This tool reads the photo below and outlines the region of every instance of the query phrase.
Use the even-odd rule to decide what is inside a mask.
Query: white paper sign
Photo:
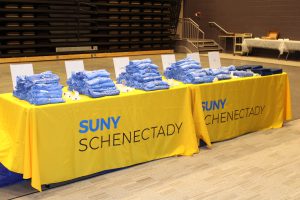
[[[13,84],[13,90],[17,84],[16,83],[16,78],[17,76],[32,75],[34,74],[33,69],[33,65],[31,64],[11,64],[10,66],[12,82]]]
[[[187,58],[189,58],[193,59],[198,62],[200,63],[200,67],[201,66],[201,62],[199,53],[197,52],[193,53],[189,53],[187,54]]]
[[[66,70],[67,78],[70,78],[72,76],[72,72],[84,71],[84,65],[83,60],[72,60],[70,61],[65,61],[65,66]]]
[[[115,71],[115,75],[117,79],[121,73],[126,71],[126,66],[129,65],[129,57],[115,57],[117,58],[113,58],[114,67]]]
[[[220,56],[219,52],[208,52],[209,62],[209,67],[212,68],[217,68],[221,67],[221,63]]]
[[[164,72],[168,67],[172,66],[170,65],[176,62],[176,59],[174,54],[173,54],[164,54],[166,55],[161,55],[162,63]]]

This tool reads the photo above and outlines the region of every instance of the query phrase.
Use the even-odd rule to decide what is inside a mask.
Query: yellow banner
[[[284,121],[292,118],[291,110],[290,93],[289,83],[287,74],[282,74],[263,77],[253,77],[241,79],[236,79],[207,84],[197,85],[190,86],[193,92],[193,96],[202,96],[201,106],[204,112],[205,120],[210,138],[212,142],[221,141],[239,136],[243,134],[265,129],[282,127]]]
[[[64,181],[110,169],[119,168],[156,159],[177,155],[190,155],[199,152],[193,117],[202,113],[193,111],[191,91],[187,86],[180,86],[169,90],[148,92],[135,91],[117,96],[94,99],[82,96],[80,101],[61,104],[38,106],[33,106],[26,102],[16,99],[10,94],[0,95],[0,129],[1,137],[6,139],[0,141],[0,161],[9,169],[23,174],[24,178],[32,178],[32,186],[41,191],[41,185]],[[207,132],[205,128],[203,137],[208,138]],[[201,126],[196,128],[201,131]]]

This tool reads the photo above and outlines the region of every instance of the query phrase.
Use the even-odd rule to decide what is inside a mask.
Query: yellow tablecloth
[[[260,77],[252,77],[240,79],[235,79],[206,84],[196,85],[190,85],[195,102],[202,97],[202,107],[204,111],[205,119],[211,142],[221,141],[239,136],[247,133],[266,129],[282,127],[284,121],[292,119],[291,105],[290,90],[288,77],[286,73],[276,75]]]
[[[196,132],[210,144],[209,139],[204,121],[203,112],[195,111],[200,106],[194,107],[190,88],[184,85],[168,90],[146,92],[137,90],[116,96],[94,99],[82,96],[80,101],[71,101],[61,104],[34,106],[24,101],[18,99],[9,94],[0,95],[0,160],[9,170],[23,174],[24,178],[32,178],[32,186],[41,191],[41,185],[59,182],[68,180],[105,170],[128,166],[156,159],[177,155],[191,155],[198,152],[198,141],[196,137]],[[194,121],[195,117],[201,121]]]
[[[81,101],[71,101],[61,104],[35,106],[15,98],[10,94],[0,95],[0,160],[9,170],[24,174],[24,178],[32,178],[32,187],[41,190],[41,185],[64,181],[87,175],[108,169],[114,169],[165,157],[177,155],[191,155],[198,152],[198,139],[202,139],[210,146],[210,141],[221,141],[250,132],[264,129],[281,127],[284,121],[292,118],[288,76],[284,73],[279,75],[238,79],[198,85],[180,85],[169,90],[146,92],[137,90],[117,96],[92,99],[81,95]]]

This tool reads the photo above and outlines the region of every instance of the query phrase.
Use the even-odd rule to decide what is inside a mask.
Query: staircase
[[[219,41],[222,37],[224,41],[225,39],[225,45],[224,49],[226,52],[226,39],[228,38],[232,38],[233,40],[233,53],[234,55],[239,54],[243,55],[242,48],[242,44],[245,38],[252,38],[252,33],[238,33],[230,32],[226,30],[218,24],[215,22],[209,22],[209,24],[212,28],[213,27],[217,28],[218,31],[222,33],[222,35],[219,35]]]
[[[205,35],[204,31],[200,29],[199,25],[190,18],[180,18],[179,21],[177,32],[177,39],[176,37],[177,43],[176,47],[177,46],[176,50],[179,52],[183,52],[185,53],[198,51],[202,53],[212,51],[223,51],[223,49],[218,43],[211,39],[205,39]]]
[[[223,51],[223,48],[216,42],[214,41],[216,40],[208,39],[201,39],[199,40],[198,40],[197,44],[198,50],[201,54],[203,52],[216,51]]]

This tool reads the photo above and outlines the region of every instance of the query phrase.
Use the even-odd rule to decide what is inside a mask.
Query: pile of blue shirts
[[[173,64],[165,70],[164,74],[166,78],[170,79],[174,79],[180,81],[184,83],[190,83],[195,84],[207,82],[212,82],[214,78],[215,77],[209,76],[208,76],[206,72],[203,70],[198,62],[190,58],[186,58],[184,59],[179,61]]]
[[[254,73],[251,71],[233,71],[233,75],[235,76],[242,77],[250,77],[254,76]]]
[[[126,71],[120,74],[117,80],[118,83],[121,84],[138,89],[149,91],[155,90],[168,89],[170,85],[166,82],[162,80],[162,76],[160,74],[158,70],[158,66],[152,63],[151,59],[145,59],[143,60],[136,60],[130,61],[129,65],[127,66],[126,67]]]
[[[231,76],[246,77],[253,76],[253,73],[250,71],[238,71],[235,66],[232,65],[227,67],[221,67],[216,69],[208,68],[202,68],[198,62],[190,58],[185,58],[173,64],[165,70],[164,75],[169,79],[174,79],[180,81],[184,83],[193,84],[206,83],[213,82],[215,79],[220,80],[225,80],[230,79],[233,77]]]
[[[202,69],[208,76],[212,76],[218,80],[227,80],[232,78],[232,72],[236,70],[235,66],[231,65],[232,66],[225,67],[221,67],[216,69],[208,68]]]
[[[20,99],[25,100],[32,104],[37,105],[60,103],[65,102],[62,98],[62,90],[63,86],[59,83],[60,78],[55,74],[54,75],[51,71],[47,71],[40,74],[37,74],[29,76],[17,76],[17,84],[13,93],[14,96]]]
[[[106,96],[118,95],[120,92],[116,87],[114,83],[110,77],[110,73],[109,73],[105,70],[97,70],[93,71],[84,71],[76,72],[72,73],[72,77],[67,80],[68,88],[71,91],[77,91],[81,94],[87,95],[87,96],[95,98]]]
[[[202,68],[198,62],[190,58],[185,58],[173,64],[169,67],[166,70],[164,74],[165,74],[166,78],[170,79],[174,79],[180,81],[184,83],[194,84],[205,83],[213,82],[215,78],[218,78],[218,80],[223,80],[232,78],[231,77],[231,71],[236,69],[235,68],[234,66],[224,67],[222,67],[218,69]]]

